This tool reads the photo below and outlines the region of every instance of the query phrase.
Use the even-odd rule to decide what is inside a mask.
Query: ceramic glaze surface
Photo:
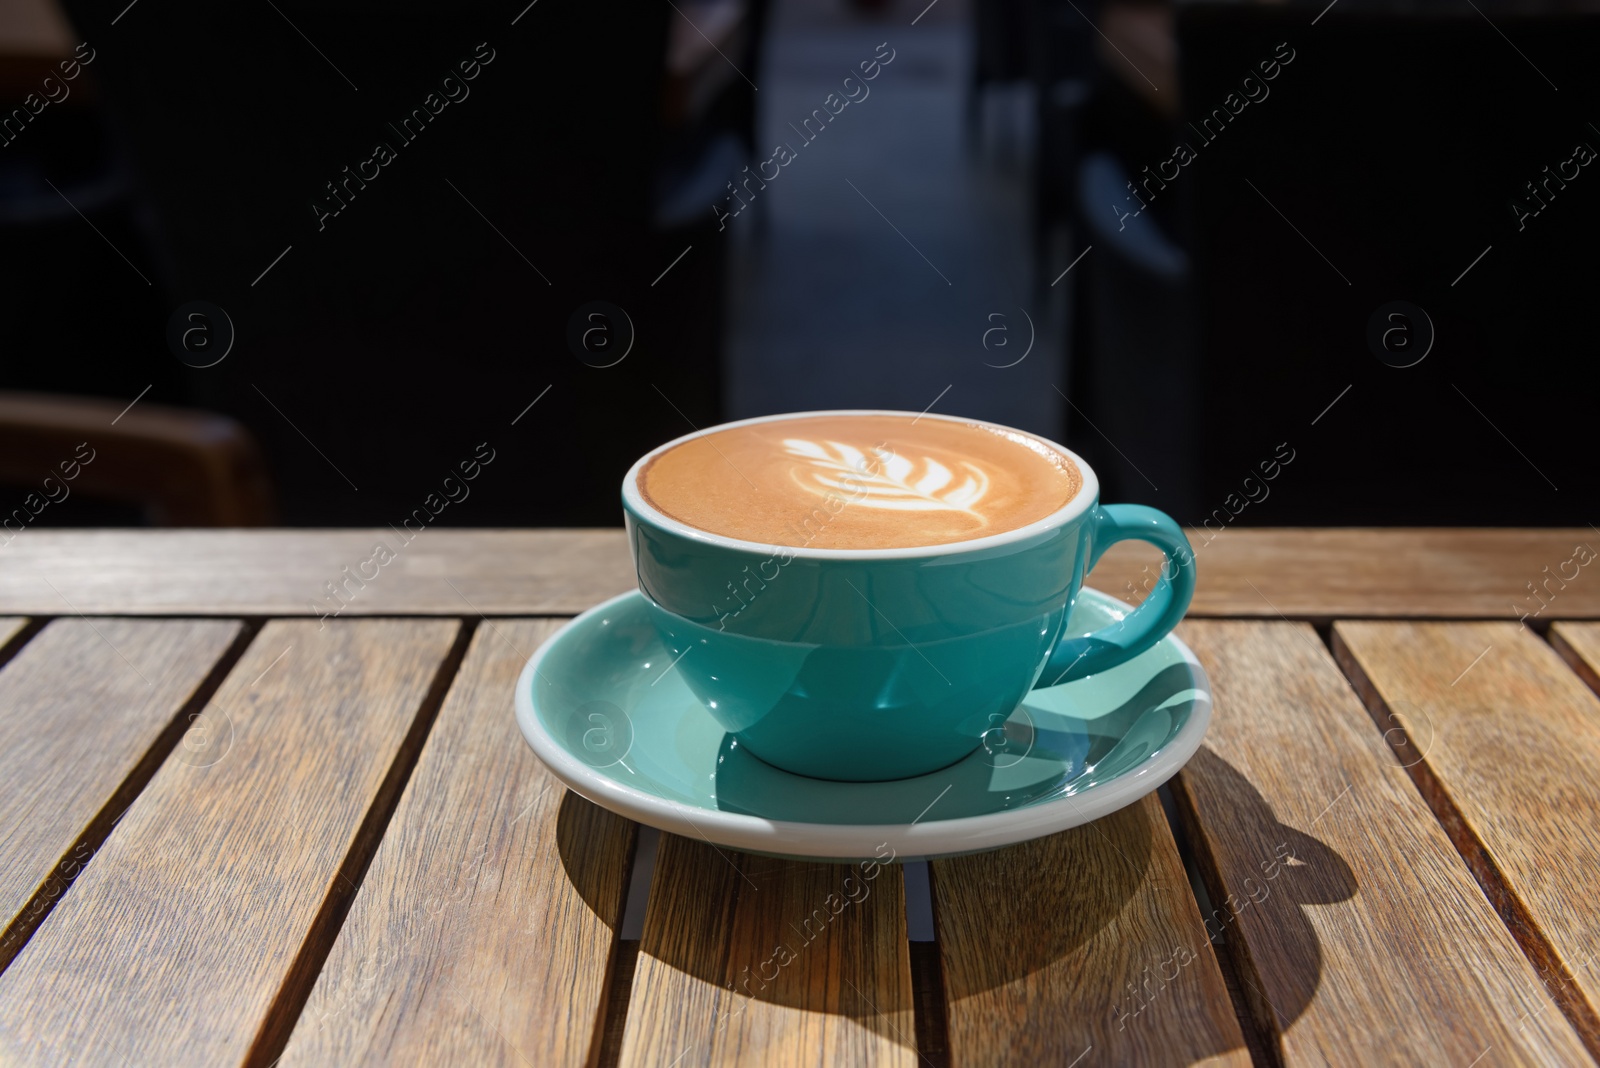
[[[1060,446],[1030,438],[1077,473],[1082,487],[1038,520],[995,535],[939,545],[849,550],[761,544],[707,532],[657,510],[640,480],[694,445],[730,435],[786,434],[802,422],[917,424],[948,434],[976,435],[1022,449],[1003,435],[1021,433],[947,417],[844,411],[752,420],[703,431],[662,447],[638,461],[623,482],[623,506],[639,587],[671,662],[698,700],[739,742],[767,763],[809,777],[846,781],[892,781],[954,765],[978,748],[985,731],[1009,714],[1039,681],[1065,682],[1111,668],[1150,648],[1179,621],[1193,591],[1194,565],[1186,536],[1167,515],[1143,506],[1099,504],[1097,479],[1085,462]],[[1062,641],[1063,627],[1086,574],[1107,546],[1124,539],[1146,540],[1162,549],[1169,562],[1144,605],[1080,640]]]
[[[745,849],[801,856],[868,857],[885,841],[902,857],[975,851],[1048,833],[1103,815],[1153,790],[1193,754],[1210,716],[1210,693],[1203,672],[1185,647],[1170,636],[1125,664],[1089,678],[1034,691],[1020,707],[985,724],[978,748],[948,768],[889,782],[837,782],[794,775],[758,759],[718,722],[686,683],[651,621],[646,599],[634,592],[579,617],[544,647],[524,671],[517,693],[518,720],[534,749],[568,785],[597,803],[643,822]],[[1066,630],[1070,636],[1086,634],[1126,618],[1127,607],[1095,591],[1084,590]]]

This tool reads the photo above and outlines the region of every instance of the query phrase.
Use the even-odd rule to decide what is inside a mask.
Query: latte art
[[[786,451],[802,460],[795,469],[795,482],[825,497],[834,492],[846,494],[850,503],[873,508],[907,511],[957,510],[984,519],[974,508],[988,490],[991,481],[982,468],[965,460],[960,465],[966,480],[958,483],[950,469],[933,458],[922,458],[919,464],[882,446],[874,448],[871,461],[852,445],[831,441],[820,444],[803,439],[785,439]]]
[[[1043,519],[1070,503],[1083,487],[1083,476],[1069,455],[1039,438],[991,425],[943,417],[862,412],[803,415],[727,427],[694,437],[648,459],[637,475],[637,487],[646,501],[665,515],[708,532],[764,545],[843,549],[901,548],[939,545],[999,534]]]

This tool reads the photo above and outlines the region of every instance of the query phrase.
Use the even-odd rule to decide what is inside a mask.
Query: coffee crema
[[[663,514],[709,533],[770,545],[832,549],[907,548],[948,544],[1006,532],[1043,519],[1069,503],[1083,488],[1083,475],[1070,457],[1031,435],[978,423],[908,415],[863,414],[799,416],[716,430],[654,456],[638,475],[638,489],[646,501]]]

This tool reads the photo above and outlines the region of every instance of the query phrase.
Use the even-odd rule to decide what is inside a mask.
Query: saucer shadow
[[[1266,1041],[1273,1042],[1302,1015],[1320,985],[1323,957],[1319,939],[1304,906],[1331,904],[1351,899],[1359,890],[1359,883],[1344,857],[1320,840],[1278,821],[1269,803],[1246,777],[1204,743],[1174,782],[1173,796],[1212,903],[1207,928],[1221,931],[1237,973],[1252,985],[1241,984],[1253,1016]],[[1258,880],[1267,889],[1260,902],[1249,898],[1241,886],[1230,886],[1240,907],[1230,917],[1223,885],[1196,826],[1195,795],[1206,798],[1211,814],[1211,838],[1242,858],[1269,864],[1280,855],[1288,859],[1278,866],[1275,878]],[[1248,954],[1241,949],[1241,924],[1255,931],[1271,931],[1272,952]],[[1265,1001],[1267,988],[1271,990],[1270,1005]]]
[[[744,853],[663,832],[651,880],[645,929],[638,952],[694,979],[761,1002],[848,1018],[881,1039],[915,1049],[912,987],[899,981],[898,959],[904,947],[902,868],[896,864],[806,862]],[[637,826],[568,790],[557,813],[557,845],[564,873],[590,910],[615,932],[620,931]],[[725,1042],[738,1035],[741,1015],[736,1000],[719,1002],[713,1027],[707,1027],[702,1043]]]
[[[751,1001],[846,1019],[884,1041],[916,1050],[912,987],[900,964],[906,952],[902,866],[896,863],[832,863],[778,858],[718,848],[702,840],[663,833],[655,866],[640,953],[719,991],[715,1033],[705,1035],[705,1043],[735,1044],[743,1026],[760,1027],[745,1011]]]
[[[916,1049],[912,991],[899,982],[899,954],[905,952],[903,869],[899,865],[795,860],[720,850],[697,839],[667,835],[658,856],[642,952],[697,980],[762,1002],[848,1018],[889,1042]],[[1019,787],[997,774],[986,751],[930,775],[888,783],[825,783],[784,774],[724,741],[717,773],[717,807],[775,819],[897,824],[912,823],[951,785],[945,804],[962,795],[951,815],[971,815],[1044,800],[1145,761],[1193,712],[1193,700],[1174,700],[1193,688],[1193,675],[1177,664],[1156,673],[1117,705],[1091,720],[1047,714],[1025,744],[1047,749],[1056,763],[1050,774]],[[995,989],[1061,961],[1116,921],[1149,875],[1154,819],[1164,819],[1154,797],[1086,826],[999,850],[934,862],[936,890],[945,909],[957,906],[952,890],[959,885],[968,922],[944,947],[967,953],[971,964],[961,981],[978,988]],[[1001,940],[990,934],[1007,926],[1025,936]],[[1061,880],[1071,884],[1063,916]]]
[[[1146,802],[1142,800],[1090,823],[993,851],[930,861],[930,874],[939,941],[946,961],[945,982],[951,1003],[1022,980],[1073,954],[1121,915],[1147,875],[1151,859],[1152,825]],[[1008,933],[992,941],[982,938],[985,928]]]
[[[639,827],[634,822],[600,807],[556,783],[553,787],[563,789],[564,795],[558,808],[556,824],[556,844],[562,867],[568,880],[590,911],[614,932],[620,931],[629,878]]]
[[[1109,985],[1113,1006],[1109,1014],[1085,1017],[1082,1030],[1111,1062],[1149,1059],[1151,1050],[1130,1045],[1140,1033],[1138,1014],[1146,1008],[1184,1021],[1190,1064],[1242,1048],[1226,1031],[1208,1024],[1201,988],[1191,980],[1144,985],[1175,948],[1164,945],[1142,954],[1124,947],[1125,935],[1140,928],[1138,895],[1146,879],[1171,883],[1169,861],[1152,871],[1155,850],[1171,849],[1168,818],[1157,796],[1151,795],[1090,824],[993,852],[936,860],[929,865],[953,1047],[981,1048],[1005,1040],[1016,1063],[1046,1063],[1061,1051],[1029,1044],[1050,1040],[1005,1022],[1016,1006],[1020,981],[1035,977],[1034,996],[1048,997],[1056,1011],[1105,1010]],[[1252,984],[1272,990],[1272,1006],[1248,1005],[1268,1046],[1304,1012],[1319,984],[1323,952],[1304,907],[1346,900],[1357,892],[1357,881],[1344,859],[1318,839],[1280,823],[1258,790],[1204,745],[1172,785],[1181,812],[1189,806],[1189,791],[1202,782],[1206,797],[1225,799],[1217,819],[1226,821],[1228,839],[1248,857],[1285,858],[1265,895],[1229,916],[1221,894],[1203,911],[1207,930],[1187,932],[1187,949],[1204,959],[1210,933],[1220,933],[1225,944],[1212,947],[1225,978],[1231,968]],[[1241,924],[1272,933],[1271,961],[1249,960],[1239,947]],[[1219,893],[1206,856],[1198,858],[1210,895]],[[1162,893],[1190,894],[1184,882],[1156,887]],[[1178,1056],[1171,1050],[1157,1061],[1171,1064]],[[1249,969],[1271,967],[1268,977]],[[1259,998],[1242,982],[1245,997]]]

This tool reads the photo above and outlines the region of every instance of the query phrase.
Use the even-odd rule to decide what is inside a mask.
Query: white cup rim
[[[759,554],[780,551],[794,558],[828,560],[885,560],[959,555],[1025,542],[1077,520],[1099,502],[1099,482],[1092,468],[1081,456],[1048,438],[994,422],[968,417],[878,409],[835,409],[775,414],[739,420],[697,430],[660,445],[635,461],[623,480],[623,498],[628,510],[636,517],[677,536],[707,545]],[[976,425],[1025,436],[1069,458],[1077,466],[1083,481],[1078,493],[1061,508],[1036,521],[1014,529],[974,539],[924,546],[858,549],[800,547],[750,541],[709,532],[670,517],[647,502],[637,481],[644,468],[656,457],[686,442],[728,429],[757,424],[820,416],[875,416],[908,417]]]

